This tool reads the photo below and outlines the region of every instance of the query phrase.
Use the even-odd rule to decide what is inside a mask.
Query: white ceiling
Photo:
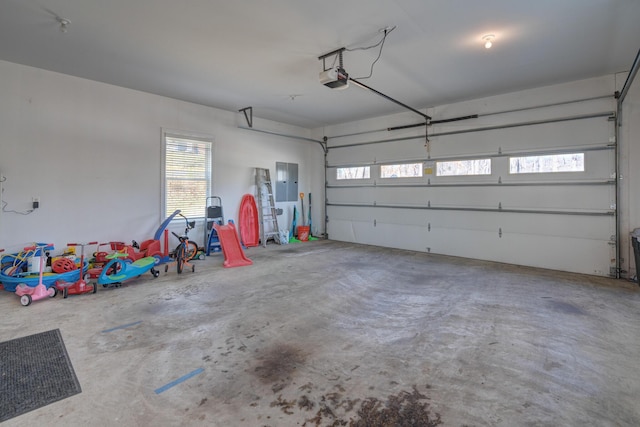
[[[398,105],[354,86],[342,91],[328,89],[319,83],[320,55],[341,47],[353,48],[371,45],[380,40],[383,27],[398,26],[387,37],[380,60],[376,63],[372,77],[362,82],[415,108],[419,108],[629,70],[640,45],[640,0],[215,0],[0,0],[0,59],[229,110],[252,106],[255,116],[311,128],[402,111]],[[365,76],[378,53],[378,48],[345,52],[344,67],[351,76]],[[496,35],[493,49],[485,50],[480,37],[490,32]],[[55,15],[71,20],[67,33],[61,32]]]

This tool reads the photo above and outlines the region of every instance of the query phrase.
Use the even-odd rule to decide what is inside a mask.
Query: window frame
[[[182,213],[190,219],[200,219],[205,217],[206,198],[212,194],[213,188],[213,173],[214,151],[215,142],[213,135],[200,134],[189,132],[163,129],[161,140],[161,211],[164,218],[169,217],[173,212],[166,213],[169,205],[170,205],[168,196],[167,159],[167,151],[168,139],[184,140],[207,144],[208,146],[205,152],[206,158],[204,162],[205,168],[205,176],[201,181],[206,182],[206,193],[201,201],[202,207],[199,212],[194,212],[197,210],[192,206],[191,211],[184,212],[182,208],[176,208],[181,209]]]
[[[489,157],[484,157],[482,158],[473,159],[455,160],[446,160],[436,161],[435,170],[435,176],[439,178],[445,178],[468,177],[474,177],[491,176],[493,173],[493,158]],[[484,160],[489,162],[489,173],[478,173],[456,174],[440,174],[440,164],[448,163],[452,163],[471,162],[483,161]]]
[[[549,154],[536,155],[518,156],[509,156],[508,161],[508,173],[511,175],[518,175],[533,174],[537,175],[542,174],[574,173],[586,173],[586,156],[584,151],[575,151],[577,152],[572,152]],[[582,158],[582,170],[556,170],[534,171],[512,171],[512,160],[516,159],[539,158],[547,157],[568,156],[575,156],[579,154]]]
[[[420,162],[403,163],[385,164],[381,164],[379,170],[379,179],[419,179],[424,177],[424,164],[421,160]],[[404,166],[408,166],[412,167],[414,166],[418,166],[417,170],[419,171],[419,175],[415,176],[383,176],[383,168],[388,167],[401,167]]]
[[[367,166],[363,166],[343,167],[336,167],[336,173],[335,177],[336,181],[356,181],[367,180],[371,179],[371,167],[372,166],[368,165]],[[338,171],[341,169],[358,169],[361,168],[368,170],[368,176],[366,177],[342,178],[338,178]]]

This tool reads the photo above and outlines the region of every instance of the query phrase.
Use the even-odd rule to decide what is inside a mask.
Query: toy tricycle
[[[156,262],[156,258],[152,257],[145,257],[132,262],[119,258],[127,258],[127,253],[117,252],[106,257],[112,259],[106,264],[97,280],[97,284],[100,284],[105,287],[110,284],[119,284],[123,281],[135,277],[139,276],[148,271],[150,271],[154,278],[159,277],[159,271],[155,270],[154,266]]]
[[[42,254],[39,258],[39,283],[34,287],[26,286],[28,285],[22,283],[16,286],[15,293],[20,297],[20,301],[23,306],[29,306],[33,300],[34,301],[49,297],[53,298],[57,295],[57,291],[54,285],[48,288],[43,283],[43,275],[45,264],[45,257],[43,252],[47,250],[53,250],[54,248],[53,244],[46,244],[42,245],[25,248],[25,250],[30,250],[37,251],[38,248]]]
[[[121,252],[126,252],[127,256],[126,258],[131,261],[136,261],[145,257],[155,257],[155,265],[166,263],[172,260],[168,252],[168,241],[167,226],[169,225],[176,215],[180,214],[180,210],[175,210],[170,216],[165,219],[156,231],[152,239],[150,239],[143,241],[139,244],[134,240],[131,245],[123,245],[117,250]],[[160,240],[164,233],[164,251],[162,250]]]
[[[97,289],[97,285],[89,285],[85,280],[84,273],[83,275],[81,270],[79,279],[75,282],[67,282],[60,280],[56,281],[55,287],[58,291],[62,291],[64,299],[70,295],[74,295],[88,293],[96,293]],[[93,245],[98,243],[97,240],[96,242],[82,243],[69,243],[68,246],[81,246],[80,268],[84,269],[84,247],[88,245]]]
[[[94,267],[101,267],[105,265],[110,260],[105,257],[111,253],[106,251],[101,250],[101,246],[110,245],[111,250],[115,251],[116,250],[121,250],[125,246],[124,242],[108,242],[106,243],[100,243],[98,244],[96,252],[93,253],[93,263]]]

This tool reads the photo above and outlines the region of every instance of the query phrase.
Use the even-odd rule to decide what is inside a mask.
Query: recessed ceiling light
[[[491,34],[487,34],[482,37],[482,39],[484,42],[484,46],[486,49],[490,49],[491,48],[493,44],[493,40],[495,39],[495,35]]]

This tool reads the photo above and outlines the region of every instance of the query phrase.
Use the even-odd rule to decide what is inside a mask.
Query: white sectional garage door
[[[429,126],[429,144],[425,148],[424,127],[393,131],[361,132],[329,139],[327,161],[327,231],[330,239],[459,256],[604,276],[616,276],[616,158],[613,98],[598,97],[580,102],[566,102],[560,105],[482,114],[476,119]],[[405,164],[418,164],[422,177],[399,177]],[[392,178],[382,178],[380,170],[392,169]],[[477,160],[482,160],[480,170],[471,169],[472,175],[466,168],[478,166]],[[445,175],[446,171],[463,175]]]

